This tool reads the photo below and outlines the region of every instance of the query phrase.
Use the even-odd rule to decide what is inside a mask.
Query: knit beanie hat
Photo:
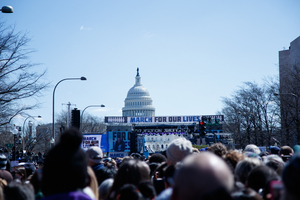
[[[42,181],[42,191],[45,196],[54,194],[65,193],[78,190],[86,187],[88,174],[87,173],[87,165],[88,161],[85,153],[80,147],[82,140],[82,134],[78,130],[74,129],[69,129],[61,134],[59,143],[52,148],[47,155],[44,163]]]
[[[7,158],[4,154],[0,154],[0,169],[6,169],[7,159]]]
[[[172,163],[172,164],[176,164],[178,162],[182,161],[187,155],[192,154],[192,143],[188,140],[182,137],[179,138],[174,140],[170,143],[170,144],[166,152],[168,161]]]

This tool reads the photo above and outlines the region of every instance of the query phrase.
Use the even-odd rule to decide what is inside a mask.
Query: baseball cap
[[[102,162],[103,154],[102,150],[98,147],[97,146],[93,146],[89,148],[86,152],[87,155],[90,160],[96,163],[100,163]]]

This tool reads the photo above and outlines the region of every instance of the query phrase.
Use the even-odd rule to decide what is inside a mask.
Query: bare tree
[[[82,122],[82,128],[81,126],[82,133],[88,132],[91,133],[105,133],[106,127],[106,126],[103,119],[98,117],[93,116],[88,114],[85,114],[83,119]]]
[[[269,145],[273,142],[272,139],[277,134],[279,125],[278,115],[279,107],[274,100],[275,98],[273,94],[278,88],[278,81],[270,78],[262,85],[250,82],[245,82],[243,86],[239,90],[235,91],[231,98],[223,97],[222,100],[225,106],[222,110],[222,113],[225,117],[225,121],[224,132],[233,132],[233,137],[238,148],[243,148],[247,144],[253,143],[260,146]]]
[[[34,51],[26,47],[30,41],[26,33],[16,32],[14,27],[7,26],[3,23],[0,22],[0,111],[0,127],[9,123],[17,114],[24,114],[24,112],[35,108],[38,106],[38,102],[32,105],[24,105],[19,102],[23,100],[41,95],[42,91],[48,87],[48,83],[43,83],[42,79],[47,71],[39,72],[33,68],[39,64],[32,63],[28,61],[29,57],[28,56]]]
[[[103,119],[89,114],[87,113],[85,113],[83,119],[82,118],[81,130],[84,134],[84,132],[104,133],[106,129],[106,127]],[[58,116],[57,114],[56,123],[56,129],[58,130],[59,127],[60,131],[60,134],[67,126],[67,111],[62,111]]]

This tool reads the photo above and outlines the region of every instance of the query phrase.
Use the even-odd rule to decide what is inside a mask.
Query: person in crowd
[[[264,165],[265,165],[272,168],[272,169],[276,171],[279,176],[281,176],[285,163],[282,159],[282,158],[277,155],[273,154],[266,156],[263,160]]]
[[[248,144],[248,146],[247,144],[244,150],[244,152],[252,152],[258,155],[262,152],[261,151],[256,145],[252,144]]]
[[[261,165],[256,167],[251,170],[247,179],[245,187],[247,188],[251,188],[257,192],[259,192],[260,189],[264,189],[264,188],[269,181],[270,180],[272,180],[279,179],[279,175],[271,168],[267,166],[263,165]]]
[[[26,174],[26,179],[25,181],[29,182],[36,169],[35,165],[33,163],[27,162],[25,163],[21,163],[17,166],[23,167],[25,168]]]
[[[103,158],[103,153],[101,149],[97,146],[90,146],[86,152],[86,154],[88,158],[88,166],[90,166],[94,171],[96,175],[97,173],[97,171],[105,167],[104,165]]]
[[[201,152],[197,149],[198,148],[193,147],[192,149],[193,153],[195,153],[196,154]]]
[[[232,195],[233,200],[263,200],[263,199],[260,194],[256,192],[256,191],[250,188],[245,188],[241,190],[233,193],[232,193],[231,197]]]
[[[179,137],[171,142],[166,150],[167,160],[168,165],[175,164],[178,162],[180,162],[188,155],[192,154],[193,152],[192,148],[192,143],[188,140],[182,137]]]
[[[167,158],[163,155],[159,153],[156,153],[152,155],[151,156],[149,159],[149,163],[159,163],[159,164],[163,162],[166,162],[167,160]]]
[[[89,180],[87,186],[82,190],[87,194],[93,199],[99,199],[98,187],[98,183],[94,172],[92,168],[89,165],[87,169],[88,171],[88,178]]]
[[[86,154],[88,158],[88,166],[90,166],[93,170],[97,179],[98,185],[101,185],[102,182],[108,178],[114,178],[117,169],[110,165],[105,166],[103,160],[103,153],[101,149],[97,146],[91,146],[86,152]]]
[[[224,144],[220,143],[216,143],[212,144],[209,148],[208,146],[207,152],[208,151],[215,153],[218,156],[222,158],[226,155],[227,151],[227,147]]]
[[[125,149],[125,144],[123,140],[122,140],[120,135],[118,135],[117,138],[117,140],[114,145],[114,151],[117,152],[123,152]]]
[[[235,177],[237,190],[238,190],[244,187],[245,184],[249,174],[250,174],[251,170],[257,166],[258,166],[262,165],[262,161],[256,158],[252,158],[246,157],[246,158],[238,163],[235,170]]]
[[[282,179],[284,186],[284,194],[283,199],[286,200],[299,200],[300,198],[299,182],[300,178],[300,152],[297,152],[292,156],[286,164],[283,171],[282,175]]]
[[[33,200],[35,199],[34,192],[33,188],[31,184],[26,184],[19,182],[14,181],[10,183],[5,187],[3,189],[4,199],[7,200]]]
[[[7,164],[7,158],[4,154],[0,154],[0,178],[5,180],[8,184],[12,181],[13,181],[13,177],[11,173],[10,172],[6,170]]]
[[[285,146],[287,145],[281,147],[279,152],[278,154],[282,159],[285,163],[286,162],[293,156],[294,152],[294,150],[289,146]]]
[[[159,167],[161,163],[165,163],[167,160],[167,158],[163,155],[159,153],[157,153],[153,154],[149,159],[149,162],[148,163],[151,171],[150,174],[151,179],[153,179],[154,174],[156,169],[157,169],[158,165]]]
[[[175,176],[175,181],[171,198],[171,200],[177,200],[200,199],[220,199],[224,200],[231,199],[230,192],[232,191],[234,184],[234,178],[228,166],[223,159],[213,153],[209,152],[202,152],[204,153],[190,155],[185,158],[181,167],[177,172]]]
[[[26,170],[24,166],[16,166],[12,168],[11,169],[11,173],[13,176],[14,180],[18,179],[19,180],[23,183],[28,182],[27,178],[27,174]]]
[[[109,178],[102,182],[98,189],[99,193],[99,200],[104,200],[107,195],[113,184],[114,180],[113,178]]]
[[[224,157],[225,162],[227,163],[230,168],[232,172],[232,174],[234,174],[236,166],[238,162],[244,159],[244,155],[241,152],[232,150],[228,152]]]
[[[0,200],[4,200],[3,189],[2,185],[0,188]],[[2,184],[2,179],[0,179],[0,180]],[[4,181],[6,182],[5,179]]]
[[[42,177],[41,182],[41,186],[42,192],[44,196],[43,200],[67,200],[65,199],[72,200],[78,199],[87,200],[93,200],[88,195],[83,192],[83,190],[88,184],[88,169],[87,171],[88,162],[87,157],[85,153],[80,147],[83,137],[81,133],[76,129],[71,128],[65,131],[61,134],[59,142],[49,151],[46,157],[44,164]]]
[[[269,149],[269,153],[272,154],[278,155],[278,154],[280,150],[280,148],[276,146],[270,146]]]
[[[138,186],[140,182],[150,180],[150,169],[146,162],[141,161],[136,159],[128,159],[124,161],[123,161],[121,165],[116,174],[113,185],[111,189],[108,194],[108,199],[115,199],[118,195],[122,186],[126,184],[132,184],[136,186],[137,187]]]
[[[293,147],[294,153],[295,153],[299,151],[300,151],[300,145],[296,145]]]
[[[120,188],[120,189],[117,199],[120,200],[142,200],[144,199],[142,195],[138,189],[136,185],[132,184],[126,184],[124,185]]]
[[[156,191],[156,194],[159,195],[165,188],[164,180],[165,176],[165,171],[168,165],[166,162],[161,163],[155,170],[154,169],[153,176],[151,178],[151,179]]]
[[[42,172],[42,168],[40,168],[36,170],[32,176],[30,180],[30,183],[33,187],[34,188],[35,200],[38,200],[43,198],[43,195],[41,191],[41,182]]]
[[[145,199],[152,200],[156,197],[156,191],[152,183],[150,182],[152,181],[145,181],[141,182],[138,186],[138,189],[141,193]]]
[[[163,170],[163,174],[164,190],[160,192],[156,198],[156,200],[165,200],[170,199],[173,192],[173,188],[172,188],[174,184],[174,176],[179,164],[175,165],[170,165],[166,166]]]

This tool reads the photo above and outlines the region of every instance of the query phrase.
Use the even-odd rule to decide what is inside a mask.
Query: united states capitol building
[[[137,74],[135,78],[135,85],[128,91],[127,96],[125,100],[125,105],[122,109],[122,116],[125,117],[146,117],[155,116],[155,108],[152,104],[152,99],[148,91],[141,83],[141,77],[139,74],[139,68],[137,68]]]

